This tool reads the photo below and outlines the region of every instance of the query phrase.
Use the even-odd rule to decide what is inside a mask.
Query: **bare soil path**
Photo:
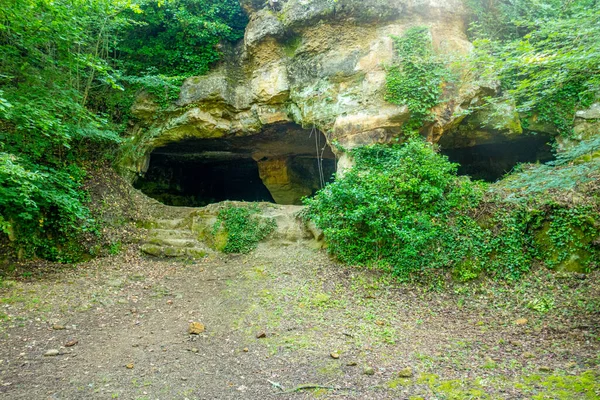
[[[600,399],[599,368],[600,298],[597,272],[588,276],[562,276],[539,270],[520,283],[505,284],[485,282],[449,286],[440,291],[394,283],[388,276],[335,264],[323,253],[299,244],[286,247],[263,245],[253,254],[242,256],[213,256],[201,261],[158,260],[143,256],[134,245],[117,255],[70,267],[27,267],[33,274],[17,268],[0,285],[0,399],[235,399],[332,398],[341,399],[524,399]],[[199,335],[188,335],[189,322],[202,322],[207,330]],[[50,350],[58,350],[58,356],[44,356]]]

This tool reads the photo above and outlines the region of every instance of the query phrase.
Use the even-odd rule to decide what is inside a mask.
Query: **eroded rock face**
[[[380,142],[387,142],[398,136],[409,115],[407,108],[389,104],[384,100],[386,68],[395,55],[391,35],[400,35],[414,25],[424,25],[430,28],[435,47],[439,52],[465,54],[472,48],[465,35],[465,10],[460,0],[280,0],[275,8],[260,0],[243,0],[243,5],[250,17],[244,40],[215,70],[206,76],[190,78],[183,84],[178,102],[158,118],[150,98],[142,97],[132,109],[139,121],[132,139],[138,149],[121,163],[129,173],[143,173],[148,165],[148,156],[153,149],[190,138],[211,139],[256,135],[272,124],[294,122],[306,128],[314,127],[325,133],[328,143],[337,142],[345,148]],[[430,140],[437,141],[447,129],[459,123],[461,113],[480,93],[480,88],[467,85],[456,85],[451,101],[436,108],[437,121],[427,129]]]

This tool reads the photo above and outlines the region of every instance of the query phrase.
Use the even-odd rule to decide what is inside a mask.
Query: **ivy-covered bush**
[[[306,201],[308,206],[307,215],[323,230],[331,252],[345,263],[363,265],[375,265],[389,270],[402,279],[407,279],[413,274],[424,273],[428,270],[448,266],[453,262],[464,259],[471,253],[472,231],[478,230],[474,220],[467,218],[466,214],[480,203],[484,187],[456,175],[457,166],[435,152],[432,146],[419,139],[411,139],[405,145],[384,146],[380,145],[358,148],[352,152],[356,165],[343,177],[319,192],[315,198]]]
[[[591,242],[600,232],[597,218],[592,210],[566,204],[557,204],[548,196],[530,197],[524,202],[507,202],[495,189],[491,190],[487,185],[456,174],[457,166],[435,151],[434,147],[419,138],[412,138],[402,145],[385,146],[381,145],[363,147],[351,151],[356,165],[345,175],[319,192],[314,198],[306,200],[307,208],[306,217],[313,220],[324,232],[329,251],[341,261],[352,265],[373,266],[389,271],[402,280],[427,279],[438,272],[449,271],[459,280],[474,279],[483,273],[502,279],[517,279],[529,271],[535,262],[540,261],[552,268],[559,267],[571,268],[564,263],[581,251],[586,254],[576,268],[592,268],[597,252]]]

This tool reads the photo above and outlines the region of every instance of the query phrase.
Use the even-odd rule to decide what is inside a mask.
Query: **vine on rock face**
[[[405,135],[417,133],[424,124],[432,120],[431,109],[441,101],[444,80],[448,77],[448,72],[439,58],[435,54],[433,50],[431,35],[427,27],[417,27],[409,29],[402,37],[392,36],[396,48],[398,59],[397,63],[388,68],[386,80],[386,100],[400,106],[406,105],[411,113],[410,118],[403,128]]]

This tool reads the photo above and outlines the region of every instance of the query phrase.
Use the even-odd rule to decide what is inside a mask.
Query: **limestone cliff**
[[[243,41],[208,75],[187,79],[183,85],[178,101],[159,115],[157,105],[148,97],[142,96],[132,110],[139,120],[132,139],[136,149],[123,163],[130,173],[143,173],[148,166],[148,157],[152,149],[185,139],[238,137],[258,134],[267,126],[280,123],[295,123],[306,128],[314,127],[324,133],[329,144],[336,142],[345,148],[371,143],[388,141],[400,134],[400,129],[409,116],[407,108],[389,104],[384,100],[386,68],[395,56],[391,35],[400,35],[412,26],[423,25],[430,28],[436,50],[441,53],[464,54],[472,48],[466,37],[465,10],[461,0],[294,0],[280,1],[272,6],[261,0],[241,1],[250,18]],[[479,89],[467,83],[450,88],[454,100],[446,102],[435,110],[437,120],[424,132],[435,142],[447,128],[456,125],[465,108],[480,95]]]

